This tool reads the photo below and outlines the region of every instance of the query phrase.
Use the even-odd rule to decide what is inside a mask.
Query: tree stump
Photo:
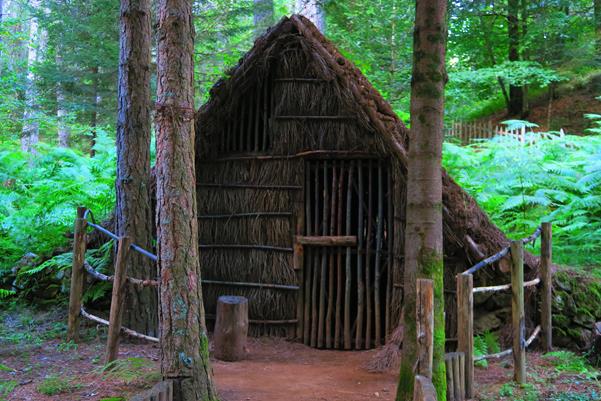
[[[239,296],[219,296],[216,311],[216,321],[214,331],[214,355],[216,359],[227,361],[235,361],[243,359],[244,355],[248,329],[248,302],[247,298]]]

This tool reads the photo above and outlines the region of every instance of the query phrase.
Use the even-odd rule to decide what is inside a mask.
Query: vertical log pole
[[[304,251],[303,247],[300,243],[296,242],[294,244],[294,267],[296,274],[299,287],[297,294],[297,314],[296,337],[299,341],[303,339],[304,327],[304,291],[305,293],[304,284]]]
[[[525,350],[525,325],[524,302],[524,271],[523,267],[524,257],[522,240],[512,241],[511,246],[512,265],[511,274],[512,302],[512,318],[513,340],[514,378],[517,383],[522,384],[526,382],[526,374],[525,363],[526,359]]]
[[[344,318],[344,349],[348,350],[351,349],[351,324],[350,320],[351,306],[351,248],[346,246],[345,286],[345,295]],[[353,164],[349,165],[346,207],[346,234],[351,235],[351,221],[352,199],[353,169]]]
[[[73,258],[71,276],[68,323],[67,341],[77,342],[79,339],[79,329],[81,302],[82,298],[84,273],[83,266],[85,258],[86,246],[86,220],[84,219],[85,207],[77,207],[77,216],[74,225]]]
[[[551,270],[552,250],[552,225],[549,221],[542,223],[541,254],[540,267],[542,284],[543,286],[542,294],[541,311],[542,344],[544,352],[550,352],[552,349],[552,274]]]
[[[474,367],[473,354],[473,275],[469,274],[457,274],[457,325],[458,351],[464,353],[465,357],[465,396],[469,399],[473,398]]]
[[[303,335],[303,343],[308,346],[310,342],[310,331],[311,327],[310,323],[311,313],[311,286],[312,282],[311,273],[312,273],[311,268],[312,255],[307,252],[307,258],[303,258],[304,276],[304,312]],[[310,166],[306,161],[305,164],[305,215],[305,235],[312,235],[312,230],[311,225],[312,221],[311,204],[311,195],[310,191],[311,187],[310,172]]]
[[[343,248],[338,248],[336,257],[337,267],[337,283],[335,321],[334,346],[335,349],[339,349],[340,345],[342,320],[342,305],[343,283],[342,260],[342,252]],[[337,210],[337,226],[336,231],[337,235],[342,235],[342,222],[343,200],[344,174],[344,170],[345,163],[341,162],[339,174],[338,191],[338,196],[339,204]]]
[[[326,314],[326,306],[325,301],[327,282],[327,269],[328,265],[327,248],[323,247],[321,250],[321,272],[319,298],[319,315],[318,338],[318,348],[324,348],[324,337]],[[328,162],[324,160],[323,163],[323,200],[322,213],[322,236],[328,236],[329,210],[330,206],[329,202],[328,183]]]
[[[371,348],[372,326],[372,316],[373,310],[372,306],[373,302],[372,296],[371,273],[372,226],[373,220],[372,216],[373,208],[373,170],[372,161],[369,159],[368,168],[368,210],[366,224],[366,239],[364,248],[365,250],[365,275],[366,297],[366,323],[365,344],[366,348]]]
[[[392,174],[390,168],[387,169],[388,181],[387,188],[388,192],[387,199],[388,197],[387,214],[387,230],[386,234],[387,244],[386,292],[385,309],[385,337],[389,336],[391,329],[391,309],[393,262],[393,198],[392,189],[393,185],[392,178]]]
[[[117,359],[119,346],[119,334],[121,330],[121,323],[123,302],[125,298],[125,284],[127,280],[126,274],[127,264],[127,260],[131,243],[130,237],[124,236],[118,242],[118,248],[115,263],[115,269],[110,310],[108,338],[107,339],[107,346],[105,363],[107,364]]]
[[[355,345],[355,349],[361,349],[363,340],[364,312],[364,299],[365,287],[363,275],[363,261],[364,243],[363,239],[364,223],[364,216],[363,212],[364,206],[364,186],[362,162],[358,160],[357,176],[358,174],[358,230],[357,234],[358,238],[357,263],[357,315],[356,322]]]
[[[312,247],[313,260],[312,261],[313,277],[312,286],[311,307],[312,311],[311,332],[311,339],[310,343],[311,347],[316,347],[317,345],[318,312],[318,303],[317,299],[318,295],[318,286],[317,288],[319,272],[319,247]],[[314,183],[314,201],[313,205],[314,209],[313,215],[314,219],[314,223],[313,230],[316,235],[319,233],[319,203],[320,205],[319,196],[319,190],[320,186],[319,179],[319,166],[315,164],[314,171],[315,178]]]
[[[381,302],[381,293],[380,289],[381,283],[382,260],[383,234],[384,203],[383,198],[383,181],[381,161],[378,161],[378,212],[377,221],[376,244],[376,259],[374,269],[374,283],[375,333],[374,339],[376,346],[379,346],[382,339]]]
[[[329,248],[328,253],[328,299],[326,315],[326,348],[332,348],[332,333],[334,308],[334,304],[335,262],[335,253],[333,248]],[[337,180],[336,163],[332,162],[332,184],[330,196],[331,201],[330,210],[330,217],[329,236],[335,236],[337,201]]]
[[[416,321],[417,343],[417,374],[432,379],[433,349],[433,338],[434,322],[433,301],[434,297],[433,286],[433,281],[428,279],[417,279],[416,290]]]

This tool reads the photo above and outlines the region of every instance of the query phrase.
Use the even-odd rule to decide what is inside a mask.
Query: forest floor
[[[63,311],[32,312],[28,309],[14,308],[8,311],[0,311],[0,401],[62,400],[121,401],[160,381],[157,344],[137,343],[123,339],[119,361],[112,370],[104,373],[102,366],[106,337],[106,328],[87,325],[82,330],[82,342],[78,345],[63,342],[65,331],[65,316]],[[316,400],[341,401],[394,400],[397,374],[395,369],[382,373],[369,373],[363,367],[374,355],[375,351],[347,352],[318,350],[280,339],[262,338],[249,340],[247,360],[233,363],[211,361],[221,401],[312,401]],[[529,385],[520,388],[511,384],[512,368],[509,360],[492,363],[486,369],[476,368],[477,400],[517,400],[592,401],[601,400],[601,385],[597,380],[599,372],[589,369],[571,371],[557,368],[557,364],[547,356],[534,352],[528,354]]]

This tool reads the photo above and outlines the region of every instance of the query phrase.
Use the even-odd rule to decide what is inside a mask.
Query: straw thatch
[[[291,249],[299,216],[303,213],[304,155],[310,152],[364,152],[387,161],[392,175],[394,208],[393,283],[402,283],[403,230],[405,207],[406,151],[408,144],[408,131],[389,105],[358,70],[304,17],[296,15],[283,19],[255,41],[254,46],[227,75],[212,88],[209,101],[199,110],[196,120],[196,159],[200,239],[201,244],[262,244]],[[443,170],[446,285],[449,291],[454,291],[454,275],[477,261],[509,244],[507,239],[470,197]],[[283,250],[216,248],[201,249],[202,279],[258,283],[298,284],[291,253]],[[217,296],[227,293],[250,297],[250,319],[255,320],[289,320],[295,318],[296,296],[294,291],[213,285],[203,286],[207,313],[214,311]],[[202,218],[208,215],[250,213],[258,212],[291,212],[293,217],[281,216],[233,217],[226,219]],[[290,325],[256,325],[250,330],[256,334],[285,334]],[[400,317],[402,293],[400,284],[394,286],[390,316]],[[447,298],[447,331],[454,333],[454,298]],[[498,280],[501,274],[497,268],[475,278],[485,282]],[[334,116],[338,118],[303,118],[299,116]],[[530,257],[527,262],[534,267],[534,260]],[[390,328],[396,327],[394,318]]]

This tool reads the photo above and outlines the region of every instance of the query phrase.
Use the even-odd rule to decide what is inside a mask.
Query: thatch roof
[[[228,77],[219,81],[211,90],[209,100],[199,111],[196,118],[197,132],[207,132],[215,134],[224,130],[215,129],[231,116],[235,115],[239,94],[267,78],[271,64],[282,50],[281,43],[287,39],[297,41],[307,55],[312,73],[327,81],[335,80],[338,87],[342,88],[357,120],[363,127],[381,137],[390,154],[397,159],[405,177],[407,165],[407,148],[409,144],[409,131],[382,96],[359,70],[305,17],[298,15],[283,18],[263,35],[257,38],[252,49],[227,73]],[[493,223],[472,197],[463,190],[443,169],[443,186],[445,254],[450,255],[461,252],[469,263],[475,263],[509,245],[509,240]],[[207,138],[197,134],[197,158],[206,157],[210,149],[205,147]],[[526,254],[526,262],[531,267],[536,266],[536,259]]]

